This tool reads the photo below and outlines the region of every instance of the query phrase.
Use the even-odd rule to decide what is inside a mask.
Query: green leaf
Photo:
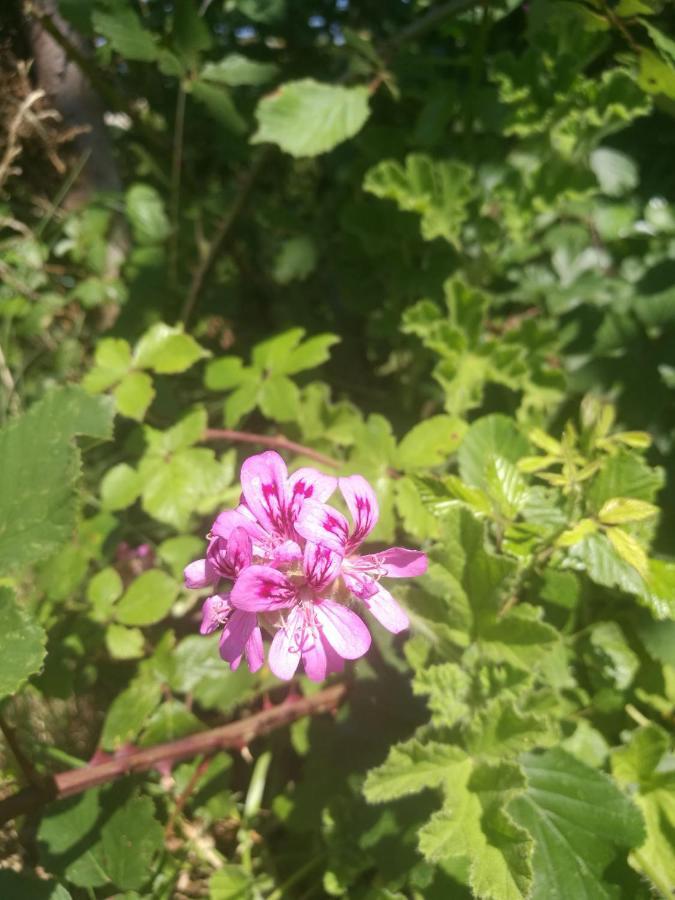
[[[141,422],[155,395],[152,378],[147,373],[141,372],[131,372],[125,375],[113,392],[118,412],[123,415]]]
[[[656,619],[675,619],[675,563],[663,560],[649,559],[646,583],[638,592],[641,600],[650,610]]]
[[[255,109],[259,128],[251,139],[252,143],[272,142],[278,145],[281,149],[295,157],[315,156],[329,151],[339,144],[357,134],[365,123],[370,113],[368,102],[369,92],[366,87],[347,87],[320,83],[312,79],[304,79],[284,83],[273,93],[263,98]]]
[[[214,634],[207,637],[193,635],[186,638],[179,644],[174,653],[174,666],[170,680],[170,686],[176,692],[190,694],[204,707],[208,709],[216,708],[225,713],[251,696],[257,682],[255,676],[250,673],[244,665],[232,672],[220,656],[218,647],[219,635]]]
[[[37,834],[42,865],[49,871],[56,872],[77,886],[96,887],[106,883],[108,878],[100,863],[97,852],[96,837],[92,834],[100,815],[99,789],[93,789],[50,805],[43,816]]]
[[[518,459],[528,452],[528,443],[512,420],[500,414],[494,414],[477,419],[465,434],[458,452],[458,457],[460,477],[470,485],[487,489],[487,479],[488,467],[493,464],[496,457],[500,457],[511,463],[517,463]]]
[[[525,788],[525,780],[519,768],[512,763],[503,762],[498,764],[477,763],[474,768],[469,764],[448,783],[444,806],[419,832],[420,850],[428,860],[437,861],[447,857],[470,860],[470,883],[473,893],[482,900],[523,900],[529,896],[532,880],[532,841],[526,830],[515,823],[506,810],[506,803]]]
[[[587,496],[593,510],[597,513],[607,501],[617,498],[631,498],[651,503],[662,486],[664,480],[662,470],[648,466],[640,457],[632,453],[621,451],[604,462],[603,467],[590,484]]]
[[[214,873],[209,880],[209,900],[247,900],[252,896],[253,884],[253,878],[242,866],[227,864]]]
[[[256,86],[264,84],[275,78],[280,71],[278,66],[273,63],[264,63],[249,58],[238,53],[232,53],[215,63],[207,63],[201,71],[200,76],[202,80],[222,83],[232,87],[241,86]]]
[[[177,52],[186,62],[190,66],[194,66],[198,60],[201,52],[209,49],[212,45],[212,37],[206,22],[199,12],[198,4],[193,0],[177,0],[174,4],[174,17],[172,31],[172,43]]]
[[[588,637],[591,650],[591,664],[598,674],[608,681],[618,690],[624,690],[630,686],[640,666],[639,658],[630,647],[622,630],[615,622],[595,622]]]
[[[107,750],[115,750],[127,742],[135,739],[161,701],[162,697],[161,685],[158,681],[139,676],[115,698],[106,715],[100,740],[101,746]]]
[[[286,285],[294,281],[303,281],[315,270],[317,262],[317,250],[314,242],[309,236],[297,236],[284,241],[274,261],[272,275],[277,284]]]
[[[180,701],[174,699],[163,702],[149,719],[139,742],[141,746],[149,746],[174,740],[197,732],[204,729],[203,723]]]
[[[606,528],[605,533],[610,542],[617,553],[623,560],[637,570],[637,572],[645,578],[647,577],[648,563],[647,556],[645,551],[636,538],[617,526]]]
[[[607,776],[581,763],[563,750],[553,749],[540,754],[527,754],[520,759],[529,783],[525,792],[510,802],[509,811],[518,823],[528,830],[535,842],[533,861],[534,881],[533,900],[566,900],[570,898],[610,898],[615,894],[602,876],[618,849],[639,846],[644,839],[644,825],[639,811]]]
[[[107,0],[104,9],[97,7],[92,11],[92,24],[96,33],[106,38],[114,50],[129,60],[150,62],[156,59],[158,55],[158,48],[155,37],[152,33],[144,29],[138,16],[130,6]]]
[[[330,348],[341,341],[340,337],[333,334],[321,334],[310,338],[291,350],[284,359],[276,364],[275,371],[281,374],[290,375],[303,371],[316,368],[330,358]]]
[[[41,626],[30,617],[27,612],[18,605],[11,590],[7,587],[0,586],[0,698],[16,692],[26,679],[40,670],[46,654],[46,634]]]
[[[134,366],[141,368],[148,368],[158,374],[172,374],[184,372],[200,359],[209,356],[209,352],[200,346],[190,335],[184,334],[181,326],[170,326],[163,323],[156,323],[145,333],[136,346],[134,353]]]
[[[0,572],[13,569],[49,556],[72,538],[79,503],[76,491],[80,465],[80,454],[71,439],[76,435],[84,434],[101,439],[110,438],[112,428],[112,407],[109,398],[92,397],[78,387],[70,386],[53,390],[21,416],[0,431]]]
[[[204,448],[190,448],[173,453],[167,460],[150,454],[140,462],[139,473],[143,482],[142,508],[156,520],[172,525],[178,530],[186,530],[191,517],[204,500],[217,496],[218,489],[229,482],[228,469],[216,460],[214,451]]]
[[[187,564],[203,555],[205,545],[203,539],[192,535],[184,535],[167,539],[157,548],[158,556],[169,567],[176,578],[182,580],[184,568]]]
[[[171,228],[165,210],[163,201],[157,190],[148,184],[136,183],[127,190],[125,197],[126,213],[132,228],[136,240],[142,244],[155,244],[163,242],[168,238]]]
[[[132,365],[131,350],[128,342],[122,339],[107,338],[100,340],[97,344],[95,354],[95,366],[84,378],[82,382],[84,389],[94,394],[104,391],[122,379],[128,371]]]
[[[0,895],[8,900],[72,900],[72,896],[66,888],[52,880],[47,880],[24,876],[10,869],[7,868],[0,870]]]
[[[191,95],[202,104],[213,119],[235,135],[243,135],[247,129],[247,124],[237,109],[230,92],[223,84],[216,85],[203,80],[194,80],[190,86]]]
[[[297,387],[291,380],[284,376],[275,374],[263,381],[259,397],[259,404],[263,414],[273,421],[283,422],[296,421],[300,412],[300,395]]]
[[[285,372],[284,367],[289,355],[301,342],[306,331],[302,328],[292,328],[259,343],[252,350],[252,362],[255,368],[272,372]]]
[[[619,196],[630,191],[636,187],[639,179],[637,167],[631,158],[617,150],[607,147],[600,147],[591,152],[590,159],[590,165],[599,182],[602,191],[610,196]]]
[[[617,525],[644,520],[658,514],[658,507],[644,501],[630,498],[618,497],[606,501],[598,512],[598,517],[605,525]]]
[[[101,853],[104,867],[111,881],[123,890],[139,889],[148,881],[152,872],[153,859],[163,846],[164,840],[164,830],[155,817],[154,803],[149,796],[136,796],[114,811],[101,828]]]
[[[364,189],[381,198],[394,200],[401,210],[416,212],[421,216],[421,236],[427,241],[441,236],[455,246],[460,246],[461,229],[468,216],[468,205],[474,193],[472,169],[462,163],[451,160],[436,162],[424,154],[411,154],[406,157],[405,166],[391,160],[382,161],[369,170],[364,181]]]
[[[205,366],[204,385],[211,390],[228,390],[235,387],[252,378],[258,378],[249,368],[244,367],[243,361],[239,357],[228,356],[209,361]]]
[[[138,473],[126,463],[121,463],[108,470],[102,480],[100,490],[103,508],[110,510],[126,509],[137,499],[141,492],[142,482]]]
[[[422,743],[414,738],[409,741],[392,747],[386,760],[381,766],[369,772],[364,787],[364,794],[368,803],[381,803],[419,792],[424,789],[439,787],[448,780],[453,778],[457,769],[466,765],[467,757],[465,752],[458,747],[434,742]]]
[[[152,569],[144,572],[133,581],[116,606],[115,615],[118,622],[125,625],[148,625],[159,621],[166,616],[175,601],[178,589],[176,581],[166,573],[158,569]]]
[[[198,406],[181,417],[175,425],[164,431],[159,431],[148,426],[144,427],[144,433],[148,447],[148,454],[165,461],[167,456],[180,450],[190,448],[202,439],[207,426],[207,413],[203,407]]]
[[[642,49],[639,56],[639,64],[638,85],[648,94],[662,94],[671,99],[675,99],[675,67],[665,62],[655,53],[650,50]]]
[[[463,420],[445,415],[437,415],[418,423],[403,438],[398,448],[397,454],[399,467],[405,471],[436,466],[447,462],[450,455],[456,451],[467,427]]]
[[[673,840],[675,833],[675,775],[661,764],[667,759],[671,741],[667,733],[653,724],[637,729],[631,734],[628,744],[614,751],[611,758],[612,772],[620,783],[638,791],[634,796],[636,803],[643,813],[647,835],[646,841],[631,853],[629,861],[637,871],[647,876],[664,896],[669,896],[675,883],[675,844]]]
[[[92,618],[98,621],[107,619],[111,617],[113,605],[123,593],[123,585],[122,580],[117,570],[109,566],[94,575],[87,586],[87,598],[92,607]]]
[[[260,390],[260,384],[257,379],[248,382],[231,393],[226,399],[223,406],[224,420],[226,428],[235,428],[246,414],[252,411],[257,406]]]
[[[112,623],[106,630],[105,640],[108,651],[113,659],[136,659],[142,657],[144,652],[145,640],[142,632],[137,628],[129,628]]]
[[[572,557],[582,562],[590,578],[598,584],[608,587],[617,587],[629,593],[636,594],[644,594],[646,586],[644,581],[634,566],[625,561],[615,550],[605,534],[597,533],[589,535],[571,548],[569,552]]]

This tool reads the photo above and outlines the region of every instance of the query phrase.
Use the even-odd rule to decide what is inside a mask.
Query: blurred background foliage
[[[306,719],[254,745],[255,764],[223,754],[85,793],[4,828],[7,868],[0,870],[0,897],[426,898],[643,897],[675,888],[675,796],[672,773],[675,472],[675,7],[661,0],[389,0],[94,0],[7,0],[2,9],[0,88],[0,656],[2,719],[43,775],[134,744],[147,746],[205,729],[286,694],[269,674],[229,673],[212,640],[198,636],[195,599],[181,588],[182,566],[198,555],[214,512],[237,502],[242,445],[221,429],[284,437],[332,459],[342,474],[360,471],[375,484],[383,510],[375,541],[398,537],[430,550],[434,563],[422,588],[401,589],[414,623],[410,641],[384,639],[353,669],[349,701],[333,717]],[[9,743],[3,765],[7,792],[28,777]],[[576,791],[586,807],[562,811],[553,803]]]

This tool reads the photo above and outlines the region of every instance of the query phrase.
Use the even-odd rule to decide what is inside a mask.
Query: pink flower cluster
[[[359,547],[378,521],[379,513],[375,492],[359,474],[337,479],[307,467],[289,475],[283,459],[273,450],[247,458],[241,469],[242,496],[238,508],[222,512],[212,525],[206,557],[189,564],[184,571],[187,588],[213,588],[214,592],[203,604],[201,631],[205,635],[221,628],[220,655],[236,670],[244,654],[252,672],[258,670],[265,660],[261,627],[272,636],[268,659],[271,670],[281,679],[291,679],[301,660],[307,676],[316,682],[342,669],[345,659],[357,659],[368,651],[372,639],[365,623],[349,605],[354,597],[387,629],[397,634],[409,625],[407,615],[380,582],[381,577],[412,577],[426,572],[427,558],[422,552],[395,547],[378,553],[358,555]],[[339,511],[326,503],[338,486],[352,518],[352,523]]]

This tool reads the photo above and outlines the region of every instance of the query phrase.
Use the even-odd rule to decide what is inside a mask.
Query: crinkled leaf
[[[381,766],[369,772],[364,788],[365,798],[371,803],[381,803],[415,793],[427,788],[440,787],[445,781],[454,777],[455,770],[466,763],[466,754],[461,748],[432,741],[424,743],[414,738],[409,741],[392,747],[386,760]]]
[[[0,698],[16,692],[26,679],[40,670],[46,653],[45,645],[47,636],[44,630],[17,602],[11,590],[7,587],[0,586]]]

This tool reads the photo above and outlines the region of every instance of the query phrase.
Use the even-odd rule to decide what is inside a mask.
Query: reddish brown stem
[[[130,774],[156,768],[163,763],[175,764],[180,760],[229,748],[242,748],[257,738],[307,715],[314,715],[335,710],[345,698],[346,688],[345,684],[336,684],[311,696],[288,698],[285,702],[241,720],[181,739],[133,751],[121,757],[56,774],[47,780],[44,787],[31,787],[0,801],[0,826],[19,815],[34,811],[49,801],[74,795]]]
[[[286,450],[306,456],[329,467],[340,468],[344,463],[313,449],[292,441],[281,435],[264,435],[227,429],[207,429],[203,437],[203,441],[230,441],[238,443],[248,443]]]

